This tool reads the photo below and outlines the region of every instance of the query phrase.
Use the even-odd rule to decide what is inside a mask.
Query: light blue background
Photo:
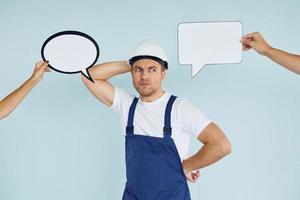
[[[266,200],[296,200],[300,199],[300,138],[299,127],[300,77],[252,51],[244,54],[243,64],[207,66],[192,80],[190,66],[179,65],[177,59],[177,25],[181,22],[187,22],[241,20],[244,25],[244,33],[259,30],[273,46],[295,53],[300,53],[299,37],[300,33],[300,2],[296,0],[286,0],[218,1],[214,0],[200,1],[98,1],[94,0],[76,1],[0,0],[0,98],[4,97],[20,85],[31,75],[35,62],[41,59],[40,48],[46,38],[54,33],[65,30],[75,30],[88,33],[99,43],[101,54],[98,62],[125,59],[133,46],[143,39],[151,39],[160,44],[168,54],[170,62],[165,88],[169,92],[188,99],[222,127],[231,142],[233,149],[232,154],[216,164],[201,170],[201,176],[197,184],[190,185],[192,199],[217,200]],[[118,114],[98,102],[84,87],[78,74],[68,75],[52,72],[45,75],[43,79],[18,108],[7,118],[0,121],[0,200],[103,200],[121,199],[125,181],[124,150],[122,136]],[[134,92],[129,74],[112,79],[114,84]],[[193,153],[202,146],[194,139],[190,152]]]

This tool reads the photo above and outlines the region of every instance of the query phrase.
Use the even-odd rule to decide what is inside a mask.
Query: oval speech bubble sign
[[[41,56],[44,61],[49,60],[49,67],[54,70],[61,73],[71,74],[76,73],[81,73],[87,78],[91,81],[94,82],[89,73],[88,70],[91,67],[96,63],[99,56],[99,49],[98,45],[94,39],[90,36],[84,33],[76,31],[63,31],[55,34],[49,37],[44,43],[41,50]]]

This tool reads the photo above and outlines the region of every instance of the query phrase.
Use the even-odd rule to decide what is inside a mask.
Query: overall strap
[[[126,130],[126,135],[133,135],[134,131],[134,128],[133,123],[135,111],[138,100],[138,98],[136,97],[134,98],[129,110],[127,123]]]
[[[163,131],[164,135],[164,137],[171,137],[172,133],[171,120],[171,115],[172,107],[174,102],[177,97],[173,95],[170,96],[172,97],[170,97],[165,110],[164,125]]]

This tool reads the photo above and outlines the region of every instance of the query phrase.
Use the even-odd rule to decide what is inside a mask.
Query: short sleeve
[[[116,87],[115,86],[114,92],[114,96],[113,103],[110,108],[111,108],[116,111],[120,113],[124,109],[124,105],[126,108],[131,102],[134,97],[134,96],[120,88]]]
[[[190,133],[198,137],[199,135],[212,121],[203,114],[200,109],[195,106],[186,100],[183,99],[180,103],[179,106],[178,112],[178,116],[180,119],[181,124],[186,132]]]

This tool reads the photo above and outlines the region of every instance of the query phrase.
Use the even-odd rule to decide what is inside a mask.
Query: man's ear
[[[162,80],[164,80],[166,76],[166,70],[163,70],[161,74],[162,74]]]

